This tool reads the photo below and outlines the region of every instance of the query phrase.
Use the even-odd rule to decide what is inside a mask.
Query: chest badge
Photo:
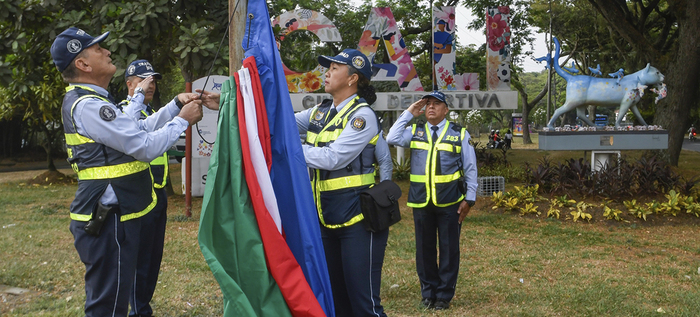
[[[319,121],[323,119],[325,113],[323,112],[317,111],[314,117],[314,120]]]
[[[418,138],[422,138],[424,135],[424,131],[418,131],[417,130],[416,135]]]

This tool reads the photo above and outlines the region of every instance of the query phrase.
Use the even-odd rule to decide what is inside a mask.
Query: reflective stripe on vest
[[[463,174],[463,170],[460,169],[453,173],[442,175],[435,174],[437,164],[441,164],[437,160],[437,155],[438,151],[445,152],[450,152],[460,154],[462,150],[461,146],[441,142],[451,127],[451,123],[448,121],[439,136],[437,140],[432,140],[432,135],[426,122],[424,129],[428,142],[411,140],[410,145],[410,149],[426,154],[424,175],[416,174],[412,168],[410,178],[411,186],[417,186],[412,183],[421,183],[425,188],[425,198],[418,202],[407,202],[408,207],[421,208],[426,206],[430,200],[436,207],[446,207],[457,203],[463,200],[464,196],[460,193],[460,197],[455,201],[450,201],[443,203],[438,203],[437,195],[436,184],[444,184],[459,181]],[[412,135],[416,136],[417,125],[413,125],[412,131]],[[459,143],[463,139],[465,129],[461,129]],[[436,143],[434,147],[432,143]]]
[[[156,206],[157,202],[157,196],[154,190],[152,188],[152,202],[143,210],[139,212],[120,216],[120,221],[122,222],[134,219],[141,217],[145,215],[149,212]],[[92,214],[87,215],[83,214],[70,213],[70,218],[73,220],[86,222],[92,219]]]
[[[347,222],[340,224],[326,224],[323,217],[323,211],[321,205],[321,193],[330,191],[353,188],[374,184],[374,173],[350,175],[331,179],[321,179],[321,175],[320,170],[316,169],[312,184],[319,220],[324,227],[332,229],[347,227],[365,219],[362,213],[354,216]],[[335,117],[329,122],[317,133],[307,131],[306,142],[316,147],[323,146],[334,141],[339,137],[347,123],[349,116],[362,106],[369,106],[365,103],[357,103],[359,97],[356,97],[335,115]],[[377,134],[368,144],[376,145],[378,138]],[[318,110],[318,107],[310,113],[310,118],[314,118]],[[328,131],[331,127],[333,130]]]
[[[144,162],[136,161],[115,165],[87,168],[77,172],[79,180],[108,179],[121,177],[139,172],[149,168],[149,164]]]

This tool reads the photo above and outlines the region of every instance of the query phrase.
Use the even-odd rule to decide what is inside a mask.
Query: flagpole
[[[229,28],[229,75],[231,76],[241,68],[244,57],[244,52],[241,44],[243,40],[246,27],[246,23],[248,7],[248,0],[229,0],[229,17],[234,14],[233,19]],[[236,2],[239,2],[237,10],[236,8]],[[232,12],[235,8],[236,12]]]

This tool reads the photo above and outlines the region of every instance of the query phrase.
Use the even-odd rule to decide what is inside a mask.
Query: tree
[[[634,57],[641,63],[649,62],[656,66],[666,77],[666,83],[669,89],[668,97],[656,105],[654,122],[669,130],[669,163],[677,167],[684,136],[690,124],[691,109],[698,107],[698,90],[700,82],[698,75],[700,71],[700,45],[697,44],[700,39],[700,34],[696,31],[700,29],[700,2],[695,0],[656,0],[652,1],[640,0],[631,1],[617,0],[588,0],[608,22],[612,30],[626,41],[628,45],[634,48]]]
[[[228,54],[225,46],[217,61],[213,59],[228,22],[228,2],[224,0],[185,0],[87,1],[52,0],[47,1],[29,0],[7,0],[0,3],[0,86],[4,93],[0,97],[0,119],[9,120],[21,114],[27,128],[41,131],[45,136],[49,169],[55,169],[50,151],[61,137],[62,126],[60,108],[65,85],[52,62],[49,50],[53,38],[69,26],[76,26],[94,35],[107,31],[112,35],[102,44],[112,52],[111,58],[118,69],[109,91],[116,96],[125,96],[126,91],[123,76],[126,64],[138,58],[145,58],[151,61],[155,68],[164,71],[176,67],[180,68],[186,81],[205,75],[214,62],[214,73],[226,71]]]

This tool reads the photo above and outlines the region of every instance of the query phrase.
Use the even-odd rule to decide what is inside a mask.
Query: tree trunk
[[[690,110],[698,105],[698,94],[700,66],[700,33],[696,30],[700,30],[700,0],[685,1],[685,10],[682,14],[678,14],[678,28],[679,32],[676,52],[671,54],[672,58],[669,62],[665,76],[668,89],[668,97],[657,104],[654,122],[669,130],[669,143],[668,152],[670,165],[677,166],[685,134],[690,122]]]
[[[544,97],[548,91],[548,86],[546,85],[538,95],[530,102],[528,102],[528,95],[520,84],[514,84],[513,86],[518,90],[521,95],[521,99],[523,104],[522,114],[523,136],[523,144],[532,144],[529,129],[529,115],[531,111]]]

